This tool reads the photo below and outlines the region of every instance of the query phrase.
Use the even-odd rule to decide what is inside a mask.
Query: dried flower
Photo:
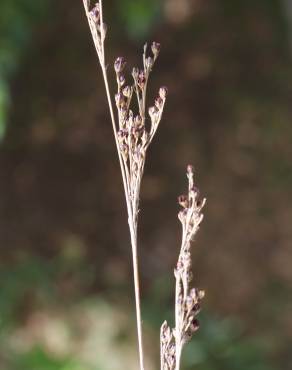
[[[142,117],[138,114],[139,115],[136,115],[134,119],[134,123],[137,127],[141,127],[143,123]]]
[[[151,46],[151,49],[153,54],[156,59],[160,51],[160,43],[154,42],[153,42]]]
[[[121,74],[121,76],[120,74],[118,81],[119,79],[119,83],[122,87],[124,85],[126,81],[125,76]]]
[[[195,319],[191,322],[190,328],[192,333],[196,332],[199,328],[200,324],[199,325],[199,320]]]
[[[156,106],[153,106],[149,108],[148,111],[151,118],[155,116],[158,112],[158,110]]]
[[[165,99],[167,95],[168,91],[166,87],[161,87],[159,90],[159,95],[161,99],[165,100]]]
[[[146,66],[146,69],[151,70],[152,67],[154,62],[152,58],[151,57],[147,57],[149,58],[146,58],[146,64],[145,62]]]
[[[187,208],[188,206],[188,199],[186,195],[182,195],[178,197],[178,202],[183,208]]]
[[[117,73],[121,73],[123,70],[126,64],[126,62],[124,58],[123,57],[119,57],[115,60],[114,64],[114,68],[116,72]]]
[[[123,90],[123,94],[126,98],[130,98],[132,91],[131,87],[130,86],[126,86]]]
[[[117,104],[118,109],[120,109],[126,105],[126,103],[125,96],[121,93],[117,93],[115,96],[116,106]]]
[[[143,90],[143,89],[145,85],[146,80],[146,76],[144,71],[140,71],[138,77],[137,83],[141,90]]]
[[[178,217],[182,224],[182,231],[183,235],[181,248],[176,267],[174,273],[176,281],[175,316],[175,321],[174,336],[169,338],[168,346],[161,344],[161,355],[162,361],[161,366],[161,370],[178,370],[180,366],[180,359],[183,346],[190,340],[192,336],[199,328],[199,322],[196,317],[200,311],[201,307],[201,301],[204,296],[204,291],[193,288],[190,289],[189,284],[192,280],[191,261],[191,255],[190,251],[192,238],[197,231],[202,218],[201,210],[206,201],[204,199],[200,205],[195,200],[199,191],[194,187],[193,179],[194,169],[190,164],[187,168],[188,185],[189,191],[188,195],[181,195],[178,199],[179,205],[183,208],[178,212]],[[170,345],[175,346],[175,361],[170,363],[170,355],[169,351]],[[165,332],[166,324],[163,324],[161,331],[162,335]]]
[[[139,69],[136,67],[135,66],[132,70],[132,75],[134,80],[136,81],[138,79],[139,73]]]
[[[96,3],[95,5],[89,13],[90,16],[92,20],[96,23],[99,21],[100,17],[100,10],[99,3]]]
[[[155,100],[155,105],[159,111],[160,110],[163,108],[163,104],[164,102],[162,98],[161,97],[157,97]]]

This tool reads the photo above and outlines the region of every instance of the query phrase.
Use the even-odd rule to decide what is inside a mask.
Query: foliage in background
[[[291,176],[288,151],[291,134],[290,125],[290,111],[285,99],[289,99],[290,64],[285,69],[281,58],[282,52],[280,46],[286,46],[286,39],[283,35],[282,30],[284,26],[282,14],[279,12],[281,3],[276,0],[269,0],[238,2],[232,2],[225,0],[225,9],[220,2],[220,8],[225,14],[227,27],[233,28],[235,24],[229,21],[235,19],[238,27],[241,31],[242,41],[236,40],[237,49],[239,53],[238,63],[232,66],[238,69],[238,75],[243,76],[242,81],[238,80],[236,84],[227,78],[235,71],[230,66],[229,53],[231,48],[221,49],[222,63],[228,70],[228,74],[217,83],[218,88],[221,99],[216,97],[217,104],[229,101],[228,112],[232,113],[232,119],[228,120],[222,112],[216,112],[216,119],[225,124],[220,127],[221,139],[227,136],[227,123],[231,122],[233,128],[237,127],[242,144],[245,140],[251,148],[249,153],[247,145],[239,152],[229,147],[228,154],[236,159],[236,168],[239,168],[240,162],[237,155],[244,155],[250,160],[254,159],[253,147],[250,143],[254,137],[258,137],[260,141],[255,141],[253,145],[261,151],[260,164],[260,169],[257,173],[257,178],[263,179],[262,194],[269,186],[280,202],[284,202],[283,195],[287,195],[285,203],[288,224],[290,225],[288,192]],[[74,307],[76,303],[65,305],[55,291],[60,281],[64,280],[64,275],[68,276],[55,260],[49,262],[32,258],[30,262],[21,263],[14,268],[1,269],[0,276],[0,368],[7,370],[77,370],[93,370],[99,367],[82,366],[66,356],[55,358],[55,355],[47,351],[42,344],[38,346],[29,348],[26,352],[20,352],[9,340],[11,332],[22,328],[21,320],[25,314],[30,315],[30,303],[32,294],[36,305],[49,309],[53,306]],[[238,364],[239,369],[258,370],[270,370],[266,352],[258,343],[259,338],[250,338],[242,334],[238,328],[238,324],[229,320],[211,319],[208,312],[208,320],[202,318],[202,329],[197,342],[190,346],[185,353],[185,369],[210,370],[234,370],[234,363]],[[9,15],[4,17],[5,7],[19,9],[14,13],[25,14],[24,7],[31,3],[31,8],[36,6],[40,10],[45,1],[29,0],[17,1],[0,0],[0,76],[1,80],[0,99],[3,103],[0,107],[0,122],[6,111],[9,101],[9,84],[15,72],[20,65],[26,52],[26,48],[33,39],[33,27],[38,23],[38,16],[31,17],[31,22],[24,16],[25,22],[21,25],[27,29],[19,39],[27,34],[26,41],[19,42],[15,41],[14,28],[19,28],[19,23],[20,16]],[[267,294],[264,312],[258,316],[262,320],[261,324],[273,327],[277,326],[279,336],[274,336],[275,346],[281,347],[285,330],[279,324],[281,319],[283,326],[286,322],[283,318],[283,300],[289,304],[290,291],[283,293],[279,286],[275,287],[277,295],[267,286],[269,290]],[[248,20],[253,21],[252,13],[260,6],[261,15],[271,14],[275,27],[271,28],[273,44],[279,52],[277,53],[250,29],[250,23],[238,22],[237,14],[241,16],[249,11]],[[137,17],[133,11],[128,11],[117,2],[116,9],[122,10],[121,16],[132,35],[137,36],[135,28],[140,26],[135,24],[146,20],[153,22],[159,13],[153,3],[149,2],[152,12]],[[145,315],[151,317],[146,325],[159,325],[161,320],[153,306],[153,301],[149,299],[145,304]],[[277,212],[276,219],[284,226],[283,213],[283,206],[271,202],[268,197],[265,207],[271,207],[258,210],[273,213]],[[270,66],[263,68],[251,60],[247,50],[254,52],[259,61],[269,62],[270,58],[266,51],[271,51],[274,59],[276,54],[280,59],[276,59],[276,66]],[[84,301],[88,291],[83,287],[88,285],[94,271],[89,271],[89,275],[83,283],[73,287],[80,295],[80,302]],[[75,276],[78,281],[82,280],[80,273],[89,270],[89,261],[85,261],[84,266],[77,265],[69,274]],[[254,187],[255,178],[241,175],[239,183],[246,187],[247,181],[252,180],[252,194],[257,197]],[[146,5],[145,1],[124,0],[131,7],[141,9]],[[167,288],[164,281],[159,290],[159,300],[163,292],[171,291],[172,287]],[[273,253],[280,249],[281,243],[269,238],[273,244]],[[287,357],[283,356],[280,369],[289,368]],[[248,67],[259,66],[255,71],[257,77],[250,75]],[[8,48],[3,41],[6,33],[6,40],[10,40],[14,48]],[[204,26],[212,31],[212,16],[209,22],[203,22]],[[2,245],[3,249],[13,249],[15,245],[11,243]],[[18,221],[19,215],[12,205],[8,205]],[[280,265],[281,271],[290,270],[289,266],[285,267],[283,261]],[[243,63],[241,55],[244,50],[248,58]],[[256,16],[255,23],[261,27],[261,18]],[[264,241],[261,230],[257,230],[259,236],[258,240]],[[203,125],[209,119],[204,116],[203,120],[196,119]],[[75,172],[77,186],[80,186],[79,174]],[[276,310],[271,315],[267,317],[267,309]],[[56,269],[62,271],[61,278],[57,278]],[[253,306],[258,310],[260,305],[258,300]],[[210,103],[203,90],[202,98]],[[225,200],[225,210],[229,204],[236,204]],[[283,259],[288,262],[290,257],[283,254]],[[71,331],[74,326],[73,320],[68,326]],[[265,255],[269,253],[267,249],[268,245],[264,245]],[[258,225],[258,220],[252,219],[253,225]],[[26,212],[27,218],[31,216],[29,208]],[[249,121],[253,126],[249,129],[246,125]],[[287,225],[287,239],[291,228]],[[198,81],[195,85],[201,87],[202,82]],[[218,59],[213,63],[218,69]],[[208,145],[208,152],[215,146]],[[267,221],[266,214],[260,218]],[[7,58],[8,55],[15,55],[15,58]],[[280,193],[275,194],[275,185]],[[124,290],[122,295],[127,296],[128,292]],[[287,306],[286,313],[289,317],[289,310]],[[251,204],[249,197],[247,202],[242,203]],[[94,351],[98,347],[95,341]],[[287,345],[287,356],[290,352]],[[285,188],[279,186],[280,181]],[[23,231],[17,230],[21,236]],[[245,49],[243,42],[248,44]],[[43,15],[47,13],[44,7]],[[210,52],[214,50],[207,46]],[[208,90],[214,90],[209,85]],[[228,95],[222,95],[225,90]],[[3,197],[8,197],[4,191]],[[6,71],[5,65],[11,72]],[[282,300],[278,301],[281,293]],[[108,303],[109,309],[113,305]],[[12,182],[7,181],[10,187]],[[251,84],[252,80],[257,86]],[[221,177],[227,175],[220,173]],[[234,185],[235,191],[239,189]],[[27,332],[31,330],[28,325]],[[247,32],[251,37],[246,37]],[[229,34],[233,35],[233,29]],[[219,68],[217,73],[223,70]],[[97,309],[97,315],[101,311]],[[37,152],[31,151],[32,155]],[[194,33],[190,32],[192,38]],[[242,130],[247,127],[247,131]],[[210,334],[212,338],[208,340]],[[272,260],[277,262],[276,258]]]
[[[182,369],[187,370],[233,370],[236,363],[236,370],[278,370],[278,365],[277,367],[269,361],[270,349],[274,338],[255,335],[253,336],[246,334],[244,324],[238,317],[228,317],[222,318],[215,316],[204,308],[204,311],[199,315],[200,329],[185,348],[183,352]],[[170,323],[174,321],[173,313],[171,308],[173,297],[169,297],[172,291],[171,280],[166,277],[156,280],[144,303],[144,309],[143,316],[145,319],[145,323],[158,329],[160,321],[165,318],[161,313],[162,310],[167,312],[166,320]]]
[[[0,5],[0,138],[2,138],[5,132],[5,128],[7,117],[8,109],[10,102],[10,89],[9,84],[13,75],[16,71],[32,39],[34,26],[44,17],[48,9],[48,1],[46,0],[41,1],[31,0],[16,0],[12,1],[8,0],[1,0]]]
[[[120,17],[125,21],[128,33],[134,39],[141,39],[148,33],[151,26],[155,21],[161,13],[161,1],[153,0],[127,0],[123,1],[117,1],[117,10]]]
[[[71,261],[61,256],[49,262],[43,259],[25,260],[13,267],[0,269],[0,310],[1,324],[0,347],[0,367],[9,370],[90,370],[107,369],[118,370],[120,363],[131,370],[136,363],[134,327],[129,323],[129,309],[127,305],[118,307],[109,300],[96,298],[96,294],[82,297],[82,292],[67,294],[60,292],[60,283],[72,276],[66,283],[73,286],[82,285],[86,291],[91,284],[91,276],[86,269],[86,260],[77,260]],[[268,350],[259,337],[249,337],[243,334],[244,329],[239,321],[230,318],[222,319],[212,317],[209,312],[201,317],[202,324],[199,333],[184,351],[183,369],[212,370],[233,370],[236,363],[236,370],[276,370],[267,361]],[[160,287],[165,286],[164,292],[168,291],[168,279],[156,283],[153,291],[155,299],[146,299],[144,303],[145,324],[151,340],[157,340],[155,334],[162,318],[164,309],[168,309],[168,320],[172,322],[172,312],[168,294],[159,295]],[[114,362],[112,358],[105,353],[107,347],[115,352],[118,361]],[[121,297],[128,296],[129,292],[123,288]],[[94,358],[89,356],[94,345]],[[156,327],[152,334],[150,328]],[[84,356],[84,348],[88,349]],[[131,326],[131,333],[127,332]]]

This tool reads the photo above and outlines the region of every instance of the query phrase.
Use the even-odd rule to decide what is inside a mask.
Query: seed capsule
[[[195,319],[194,319],[191,324],[190,327],[190,331],[191,329],[192,333],[196,332],[199,328],[200,324],[199,325],[199,320]]]
[[[147,69],[151,69],[153,65],[153,59],[150,57],[149,56],[146,60],[146,67]]]
[[[155,100],[155,106],[160,110],[163,106],[163,99],[161,97],[157,97]]]
[[[126,86],[123,90],[123,95],[128,98],[131,96],[131,88],[130,86]]]
[[[127,160],[128,156],[129,149],[127,145],[125,144],[121,144],[120,149],[123,156],[124,160]]]
[[[142,117],[140,115],[136,115],[138,116],[135,116],[134,121],[135,126],[140,127],[142,124]]]
[[[119,142],[122,143],[126,137],[127,135],[127,130],[123,129],[122,129],[118,131],[117,134]]]
[[[118,109],[121,109],[125,107],[126,103],[126,101],[124,95],[122,93],[118,93],[115,95],[115,99],[116,103]]]
[[[179,205],[180,205],[184,208],[187,208],[188,206],[188,199],[186,195],[182,195],[178,197],[178,201]]]
[[[155,59],[158,55],[160,51],[160,43],[156,42],[153,42],[151,46],[151,48],[152,52],[155,57]]]
[[[158,112],[157,108],[155,106],[151,106],[153,107],[150,107],[148,111],[151,118]]]
[[[125,81],[125,76],[121,74],[119,77],[119,82],[122,87],[124,85],[126,80]]]
[[[123,70],[126,64],[126,62],[124,58],[122,57],[118,57],[114,63],[114,68],[116,72],[117,73],[121,73]]]
[[[132,75],[134,80],[136,81],[138,79],[139,73],[139,69],[136,67],[134,67],[132,71]]]
[[[98,22],[100,17],[100,13],[99,4],[97,3],[92,9],[89,13],[90,16],[92,20],[96,23]]]
[[[164,100],[166,98],[168,91],[166,87],[161,87],[159,90],[159,94],[160,98]]]
[[[138,85],[142,91],[143,87],[144,88],[146,80],[145,73],[142,71],[140,71],[138,78],[138,82],[137,80]]]

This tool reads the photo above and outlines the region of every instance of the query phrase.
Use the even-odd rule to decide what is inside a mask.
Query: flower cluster
[[[182,243],[176,268],[174,272],[176,283],[175,306],[175,328],[171,330],[166,321],[161,328],[161,370],[168,370],[179,369],[181,352],[184,345],[199,328],[199,322],[196,317],[200,311],[201,307],[201,301],[204,296],[204,291],[189,286],[192,279],[191,262],[191,242],[198,229],[203,217],[201,212],[206,200],[199,201],[199,191],[194,185],[193,177],[194,171],[192,166],[188,166],[187,171],[188,183],[189,181],[188,195],[183,195],[178,198],[178,202],[181,207],[178,217],[182,225]]]
[[[140,188],[140,183],[144,169],[146,151],[156,132],[162,116],[167,94],[167,90],[164,86],[160,88],[156,99],[153,106],[148,109],[150,120],[150,128],[146,129],[146,95],[147,85],[150,73],[159,53],[160,48],[160,44],[153,42],[151,48],[152,52],[152,56],[147,56],[147,45],[144,46],[143,61],[143,69],[133,68],[132,72],[133,84],[131,85],[126,83],[126,79],[124,72],[126,62],[123,57],[118,57],[114,63],[114,67],[118,90],[115,96],[115,101],[118,113],[119,129],[117,133],[119,143],[119,147],[123,160],[127,176],[127,183],[129,195],[133,202],[137,202],[137,198]],[[134,95],[137,98],[138,112],[136,115],[130,108]]]
[[[160,342],[161,364],[161,370],[171,370],[175,369],[176,361],[176,348],[175,343],[174,330],[171,330],[166,321],[165,320],[161,327],[160,332]]]
[[[90,10],[90,0],[83,0],[85,9],[93,39],[98,56],[100,61],[102,62],[104,53],[103,52],[103,44],[106,36],[107,30],[107,25],[103,22],[102,17],[102,10],[99,3],[97,2]]]

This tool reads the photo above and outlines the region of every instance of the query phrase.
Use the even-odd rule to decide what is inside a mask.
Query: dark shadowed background
[[[176,198],[186,187],[185,166],[192,162],[196,169],[196,181],[207,202],[204,221],[193,248],[195,283],[206,291],[203,311],[200,315],[201,329],[185,350],[183,370],[292,370],[291,342],[292,336],[292,161],[292,6],[290,0],[111,0],[103,2],[108,31],[106,46],[110,73],[115,56],[126,56],[129,74],[132,66],[140,64],[143,44],[148,40],[162,42],[161,54],[152,75],[149,104],[160,85],[166,85],[169,90],[167,105],[160,128],[148,155],[142,189],[139,236],[143,313],[148,369],[159,369],[159,326],[165,318],[172,320],[174,287],[173,268],[179,250],[180,234]],[[81,1],[58,0],[1,0],[0,7],[0,368],[4,370],[103,370],[138,369],[130,248],[121,178],[101,75]]]

